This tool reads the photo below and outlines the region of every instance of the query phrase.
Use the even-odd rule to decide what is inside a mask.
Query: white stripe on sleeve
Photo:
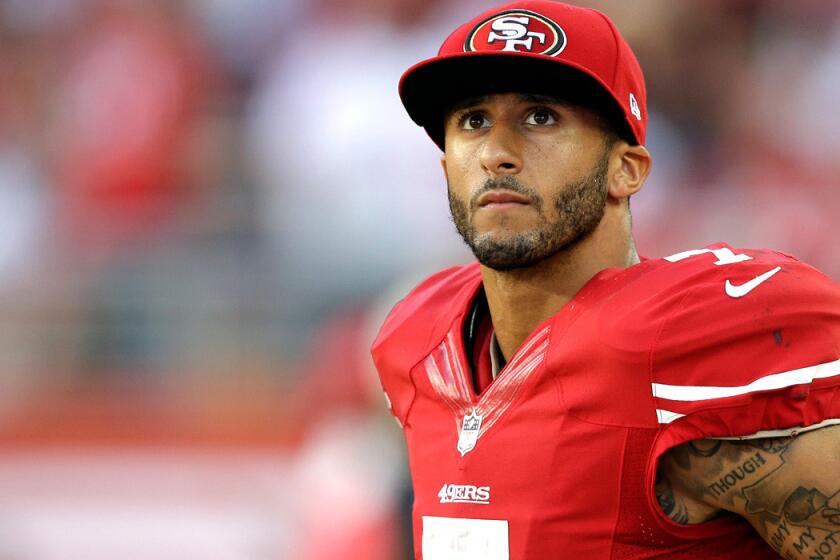
[[[747,394],[754,392],[778,389],[797,385],[810,383],[815,379],[819,379],[840,376],[840,359],[834,361],[789,371],[772,374],[761,377],[746,385],[726,387],[718,386],[687,386],[652,383],[652,392],[655,397],[678,401],[701,401]]]

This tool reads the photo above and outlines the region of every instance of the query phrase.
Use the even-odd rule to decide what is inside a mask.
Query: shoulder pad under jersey
[[[393,414],[403,423],[414,394],[414,389],[409,373],[414,366],[426,357],[433,348],[437,346],[449,330],[453,322],[465,313],[481,282],[478,263],[465,266],[449,268],[435,274],[421,283],[393,308],[386,319],[372,346],[371,352],[384,389],[389,400]]]
[[[786,254],[765,250],[736,249],[720,244],[701,250],[681,253],[665,258],[661,273],[671,276],[670,285],[676,298],[663,297],[673,305],[659,310],[662,317],[651,347],[651,386],[659,423],[681,425],[683,440],[699,437],[735,437],[795,431],[840,418],[840,285],[813,268]]]

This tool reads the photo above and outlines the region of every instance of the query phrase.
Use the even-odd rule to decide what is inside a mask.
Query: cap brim
[[[598,78],[582,68],[558,59],[547,56],[523,53],[485,52],[469,52],[461,54],[441,56],[425,60],[411,67],[402,77],[399,87],[400,96],[409,115],[415,123],[425,128],[431,138],[440,148],[444,150],[444,119],[447,111],[455,104],[465,99],[494,93],[513,92],[542,93],[564,98],[585,100],[590,97],[593,105],[608,100],[624,121],[623,112],[610,91]]]

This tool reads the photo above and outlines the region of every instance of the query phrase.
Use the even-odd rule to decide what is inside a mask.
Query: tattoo
[[[830,524],[835,526],[840,527],[840,508],[830,507],[825,507],[821,512],[822,517]]]
[[[761,511],[758,517],[766,523],[770,520],[773,528],[771,533],[763,535],[775,550],[785,558],[793,560],[804,558],[816,560],[834,560],[840,557],[840,490],[830,496],[815,487],[808,488],[798,485],[794,491],[788,493],[777,515],[768,511]],[[778,473],[775,478],[779,478],[782,473]]]
[[[768,438],[764,439],[760,439],[756,440],[749,445],[759,448],[767,453],[776,454],[782,454],[787,450],[794,438]]]
[[[790,444],[791,438],[774,438],[724,443],[720,440],[696,440],[675,449],[672,458],[680,468],[690,471],[693,464],[713,478],[701,487],[694,488],[700,494],[707,494],[724,505],[734,506],[737,500],[744,500],[743,490],[758,484],[784,465],[786,461],[785,454]],[[760,505],[751,510],[755,513],[768,509]]]
[[[707,491],[717,498],[721,497],[729,490],[733,488],[766,465],[767,461],[760,451],[753,455],[711,484],[707,486]]]
[[[657,476],[655,489],[660,508],[673,520],[682,523],[708,520],[717,511],[732,511],[744,516],[781,557],[790,560],[840,560],[840,475],[836,474],[840,463],[840,425],[819,429],[811,435],[741,441],[700,440],[689,442],[671,450],[660,466],[662,477]],[[677,487],[670,486],[668,480],[680,481]]]
[[[660,507],[665,514],[676,523],[687,524],[689,519],[687,508],[683,499],[675,494],[671,485],[668,481],[661,479],[658,474],[655,485],[655,494]]]
[[[711,457],[718,453],[723,443],[723,440],[697,440],[689,442],[689,446],[693,453],[702,457]]]
[[[813,488],[808,490],[800,486],[793,493],[788,496],[783,508],[788,519],[795,523],[800,523],[805,521],[817,511],[825,507],[827,503],[827,497],[817,490]]]
[[[840,476],[826,476],[833,469],[837,470],[837,438],[840,432],[839,427],[820,430],[820,438],[797,443],[802,436],[734,442],[716,446],[708,445],[682,446],[684,455],[681,461],[673,460],[680,467],[688,461],[697,463],[696,472],[704,472],[705,485],[702,492],[724,508],[741,512],[781,557],[792,560],[840,560]],[[822,464],[815,462],[815,457],[831,459]]]
[[[787,538],[791,535],[791,531],[784,519],[780,521],[777,517],[765,513],[762,517],[762,527],[764,531],[762,534],[765,538],[777,552],[781,551],[782,546]],[[775,524],[775,527],[771,533],[767,531],[767,524]]]

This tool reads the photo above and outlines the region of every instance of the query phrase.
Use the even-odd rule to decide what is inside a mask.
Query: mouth
[[[510,208],[531,205],[531,200],[525,196],[511,191],[504,190],[494,190],[483,194],[476,200],[478,208],[492,208],[497,209]]]

